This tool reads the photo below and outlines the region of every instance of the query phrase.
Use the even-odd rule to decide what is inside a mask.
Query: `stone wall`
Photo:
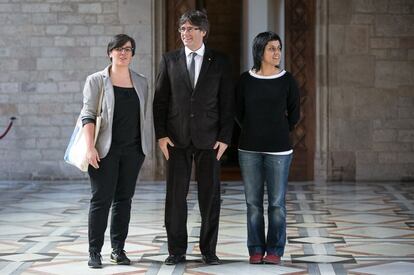
[[[106,46],[112,36],[119,33],[128,33],[138,42],[132,69],[147,76],[151,89],[154,76],[153,65],[153,0],[0,0],[0,133],[4,129],[11,115],[18,118],[10,132],[6,137],[0,140],[0,179],[32,179],[81,178],[85,176],[63,162],[63,154],[81,106],[83,85],[87,75],[105,67],[109,61],[106,56]],[[142,174],[143,178],[153,178],[153,156],[148,156]]]
[[[319,1],[319,8],[326,9],[326,13],[319,11],[318,39],[319,105],[319,132],[317,160],[318,164],[317,168],[319,176],[332,180],[414,180],[414,0],[355,0],[349,1],[333,0]]]
[[[81,91],[86,76],[108,64],[105,48],[112,35],[123,32],[136,38],[137,49],[132,68],[148,77],[151,91],[159,56],[163,50],[164,33],[162,15],[166,11],[157,7],[164,1],[142,0],[0,0],[0,133],[4,130],[11,115],[18,118],[9,134],[0,141],[0,179],[36,179],[81,178],[85,176],[63,162],[62,157],[81,105],[82,97]],[[317,117],[315,173],[317,179],[338,180],[414,180],[414,2],[410,0],[318,0],[317,29]],[[162,174],[156,169],[165,166],[151,154],[147,159],[142,172],[142,178],[151,179]]]

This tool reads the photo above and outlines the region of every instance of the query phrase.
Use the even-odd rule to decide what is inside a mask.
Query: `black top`
[[[261,78],[258,76],[245,71],[241,76],[236,91],[236,98],[237,102],[236,109],[237,112],[236,117],[241,129],[239,144],[239,149],[251,151],[266,152],[282,152],[292,149],[289,139],[289,133],[298,121],[300,116],[300,102],[299,91],[296,82],[291,74],[285,71],[283,71],[272,78]]]
[[[133,87],[129,88],[114,86],[114,90],[115,102],[112,131],[112,139],[111,148],[121,148],[130,147],[132,149],[140,147],[140,104],[138,96],[134,88]]]

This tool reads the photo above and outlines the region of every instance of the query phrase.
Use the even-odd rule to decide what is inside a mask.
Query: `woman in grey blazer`
[[[135,40],[124,33],[113,37],[107,48],[107,53],[112,63],[108,67],[87,77],[83,92],[83,105],[81,116],[86,134],[88,147],[87,157],[89,164],[88,173],[90,178],[92,195],[90,202],[88,230],[89,244],[89,257],[88,266],[95,268],[102,267],[100,251],[103,245],[109,211],[112,204],[112,210],[110,232],[112,251],[110,258],[113,263],[129,265],[130,261],[124,252],[124,247],[129,225],[131,204],[139,171],[143,163],[145,155],[149,153],[150,139],[146,136],[151,130],[150,116],[152,112],[150,107],[147,81],[145,77],[129,69],[129,65],[135,52]],[[99,134],[95,147],[93,143],[93,139],[99,94],[103,84],[104,95],[102,105],[102,120]]]

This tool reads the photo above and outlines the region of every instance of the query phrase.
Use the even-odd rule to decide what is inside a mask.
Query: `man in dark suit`
[[[161,150],[167,160],[167,189],[165,211],[165,224],[167,232],[169,256],[164,263],[171,265],[184,261],[187,247],[187,198],[193,159],[195,164],[199,204],[201,216],[200,247],[203,262],[207,264],[220,264],[219,260],[216,254],[220,208],[220,159],[231,140],[234,112],[234,94],[229,61],[224,55],[205,47],[203,40],[208,36],[209,24],[206,14],[200,11],[191,11],[182,15],[179,21],[179,30],[184,47],[178,50],[164,54],[160,63],[160,67],[156,82],[154,102],[154,115],[155,133]]]

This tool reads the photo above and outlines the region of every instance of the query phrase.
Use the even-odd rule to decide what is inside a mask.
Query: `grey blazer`
[[[110,148],[112,139],[112,128],[115,102],[113,86],[109,74],[109,65],[103,70],[95,73],[88,76],[85,83],[83,91],[83,107],[80,114],[82,120],[85,119],[96,119],[96,113],[98,102],[98,94],[103,82],[104,88],[104,96],[102,104],[102,119],[100,131],[97,139],[96,146],[100,158],[104,158],[107,154]],[[142,152],[146,155],[150,152],[151,144],[150,134],[152,127],[152,121],[150,117],[152,114],[152,101],[149,97],[147,79],[142,75],[130,70],[131,80],[139,98],[140,106],[140,116],[141,136]]]

